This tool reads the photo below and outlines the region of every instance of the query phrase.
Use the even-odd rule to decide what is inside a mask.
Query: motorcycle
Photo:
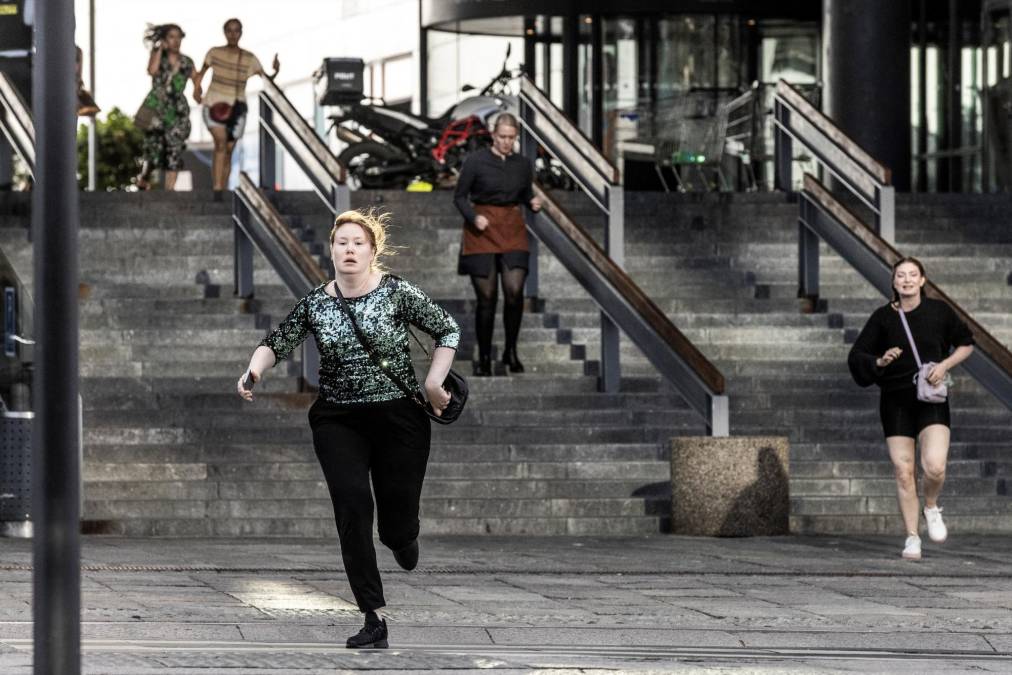
[[[438,185],[453,181],[467,153],[492,143],[488,128],[493,117],[502,112],[516,113],[518,109],[517,99],[509,90],[510,83],[519,76],[519,70],[509,70],[507,63],[511,51],[508,46],[502,69],[480,92],[453,105],[437,118],[415,115],[396,110],[375,99],[368,99],[358,104],[340,107],[338,114],[331,116],[332,128],[340,139],[349,145],[336,158],[346,171],[349,184],[354,188],[386,189],[403,188],[416,180]],[[462,92],[474,91],[474,86],[464,85]]]

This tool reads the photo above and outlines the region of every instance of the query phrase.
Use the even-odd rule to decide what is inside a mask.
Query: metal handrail
[[[774,107],[776,173],[775,187],[786,192],[792,192],[793,140],[801,143],[810,154],[844,186],[876,214],[875,231],[888,242],[895,241],[895,189],[891,184],[891,170],[876,160],[813,105],[796,89],[781,79],[777,84]]]
[[[892,298],[892,266],[904,255],[877,234],[856,215],[836,199],[816,177],[806,173],[804,180],[804,189],[800,194],[800,223],[830,245],[867,280],[888,298]],[[976,346],[971,356],[961,365],[977,380],[1007,407],[1012,409],[1012,353],[929,279],[925,284],[925,294],[929,297],[945,301],[968,326],[973,334]],[[817,294],[817,286],[812,290]]]
[[[601,310],[601,345],[602,389],[616,392],[619,387],[619,329],[640,348],[660,374],[672,384],[695,411],[703,417],[710,433],[715,436],[729,435],[729,405],[723,375],[675,326],[623,270],[624,198],[617,170],[558,108],[525,76],[521,81],[522,151],[532,161],[539,143],[555,156],[609,219],[603,248],[581,227],[538,185],[534,191],[544,204],[543,210],[530,220],[529,227],[539,240],[545,244],[589,294]]]
[[[253,248],[257,248],[275,269],[291,292],[297,297],[302,297],[328,279],[327,273],[302,245],[262,191],[276,189],[277,143],[289,153],[310,180],[314,190],[333,215],[350,209],[350,197],[338,160],[273,80],[266,79],[259,95],[260,113],[260,188],[243,172],[233,200],[234,242],[234,275],[236,296],[248,298],[253,296]],[[303,341],[302,375],[304,383],[314,387],[318,385],[319,354],[314,340]]]
[[[273,190],[275,186],[275,143],[281,143],[284,148],[295,160],[310,180],[315,191],[332,213],[337,214],[350,208],[350,198],[341,167],[337,159],[317,133],[301,115],[278,86],[268,79],[264,79],[264,89],[259,93],[261,134],[260,187]]]
[[[30,174],[34,177],[35,169],[35,131],[33,118],[31,112],[9,77],[5,73],[0,73],[0,128],[6,138],[25,164]]]
[[[295,297],[304,297],[314,288],[328,280],[328,275],[296,237],[281,215],[246,173],[242,171],[233,199],[233,221],[235,229],[235,291],[238,296],[246,298],[253,296],[253,251],[254,247],[266,258]],[[319,355],[313,340],[303,342],[302,374],[304,382],[315,387],[318,382]]]

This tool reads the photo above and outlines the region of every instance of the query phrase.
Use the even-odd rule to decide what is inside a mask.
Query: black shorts
[[[459,255],[458,266],[458,274],[481,277],[486,277],[499,271],[504,271],[518,267],[529,269],[529,251],[508,251],[503,253],[484,253],[464,255]]]
[[[910,437],[916,439],[921,431],[928,426],[938,423],[950,428],[950,411],[948,399],[942,403],[928,403],[917,399],[916,388],[906,388],[896,391],[882,392],[880,402],[880,416],[885,437],[896,436]]]

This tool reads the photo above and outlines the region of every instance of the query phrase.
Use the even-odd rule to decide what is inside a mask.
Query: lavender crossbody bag
[[[948,373],[939,385],[931,385],[927,378],[935,364],[934,362],[922,363],[903,309],[897,309],[919,370],[914,376],[913,380],[917,389],[917,398],[922,401],[932,403],[942,403],[947,400],[948,388],[952,383],[951,377]]]

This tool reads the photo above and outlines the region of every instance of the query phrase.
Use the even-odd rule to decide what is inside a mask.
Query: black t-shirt
[[[916,362],[897,310],[889,303],[877,309],[870,317],[850,351],[848,363],[853,377],[860,386],[879,385],[883,391],[893,391],[914,386],[913,377],[917,371]],[[942,301],[922,297],[921,303],[913,310],[905,314],[922,363],[943,361],[956,347],[974,344],[971,331],[948,304]],[[881,369],[875,365],[876,360],[893,346],[904,350],[898,359]]]
[[[483,148],[468,155],[460,172],[454,196],[454,202],[458,210],[469,224],[473,225],[476,215],[471,203],[501,206],[510,206],[528,203],[534,197],[532,188],[533,172],[530,161],[514,152],[504,158],[493,153],[491,149]]]

